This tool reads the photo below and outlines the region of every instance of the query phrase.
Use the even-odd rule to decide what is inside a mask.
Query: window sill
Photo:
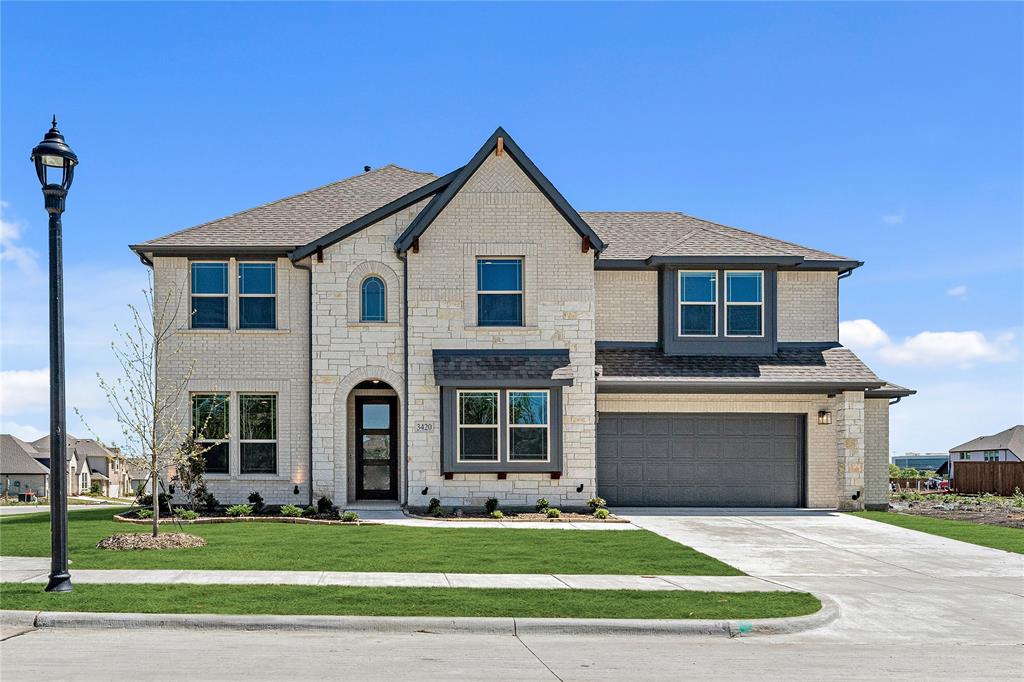
[[[469,474],[490,474],[495,475],[501,473],[517,474],[524,473],[549,474],[555,472],[561,472],[561,467],[557,462],[547,461],[549,462],[483,463],[475,464],[463,462],[454,464],[444,468],[444,473]]]
[[[191,328],[181,328],[178,333],[195,334],[199,335],[202,334],[231,334],[235,333],[242,334],[266,334],[273,335],[288,334],[292,330],[283,328],[269,329],[242,328],[228,329],[213,329]]]
[[[208,480],[225,482],[230,481],[291,481],[292,477],[279,474],[211,474],[209,473],[204,475]]]
[[[351,328],[377,329],[382,328],[400,328],[400,324],[396,322],[385,321],[381,322],[348,321],[347,326]]]
[[[514,332],[531,332],[540,330],[538,325],[499,326],[497,325],[466,325],[466,330],[471,331],[493,331],[505,333]]]

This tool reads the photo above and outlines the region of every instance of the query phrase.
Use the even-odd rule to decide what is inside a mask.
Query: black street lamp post
[[[66,435],[62,256],[62,231],[61,216],[65,207],[65,200],[79,159],[65,142],[54,117],[51,129],[45,135],[43,141],[32,150],[31,159],[34,163],[44,196],[45,208],[49,215],[49,270],[50,302],[49,311],[50,391],[50,489],[51,530],[51,569],[46,591],[65,592],[73,590],[68,567]]]

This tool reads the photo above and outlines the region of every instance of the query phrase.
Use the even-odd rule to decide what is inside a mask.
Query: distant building
[[[1024,461],[1024,425],[1016,425],[993,435],[979,437],[950,449],[949,461],[951,478],[953,476],[956,463],[967,461]]]
[[[0,434],[0,494],[11,497],[30,492],[42,497],[47,496],[49,471],[47,467],[35,459],[36,451],[33,446],[9,434]]]
[[[906,454],[892,456],[891,462],[901,468],[913,468],[919,471],[931,471],[935,472],[948,462],[950,456],[946,453],[906,453]]]

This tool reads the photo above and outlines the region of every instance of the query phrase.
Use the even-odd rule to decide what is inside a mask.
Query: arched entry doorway
[[[349,500],[397,500],[399,481],[398,459],[399,447],[399,416],[397,392],[386,382],[379,380],[366,380],[353,387],[348,400],[350,432],[349,450]]]

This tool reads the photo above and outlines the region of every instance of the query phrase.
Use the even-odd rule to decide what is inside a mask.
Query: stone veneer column
[[[865,489],[864,463],[865,459],[864,414],[864,393],[857,391],[845,391],[838,398],[838,407],[836,413],[836,424],[838,476],[837,484],[838,492],[838,507],[842,510],[852,510],[863,509]],[[852,498],[859,493],[857,500]]]

